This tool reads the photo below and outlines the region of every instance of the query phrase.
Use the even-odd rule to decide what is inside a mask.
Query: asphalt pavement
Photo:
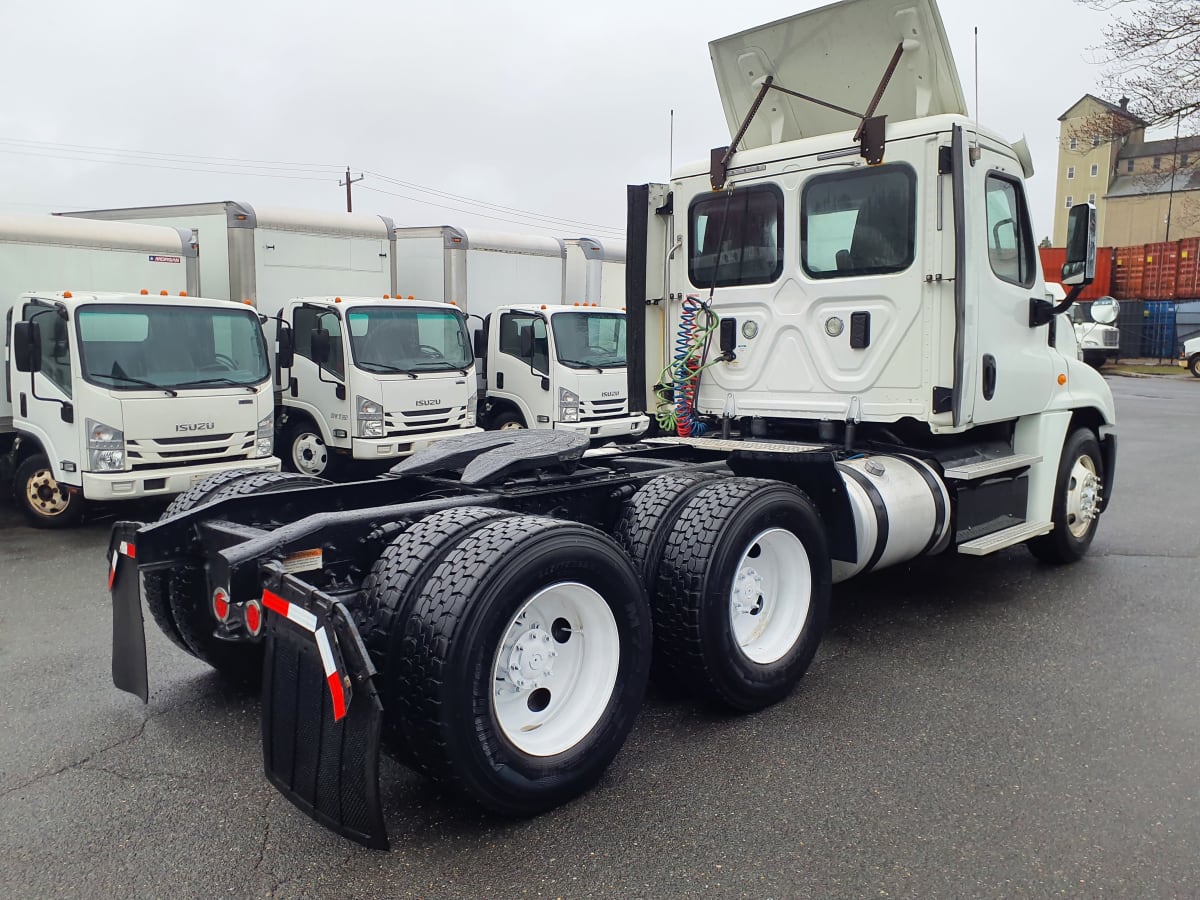
[[[948,897],[1200,897],[1200,528],[1196,450],[1200,427],[1200,380],[1112,378],[1121,428],[1116,492],[1087,559],[1065,569],[1041,565],[1019,546],[989,557],[925,560],[837,586],[832,626],[810,671],[791,698],[757,715],[727,716],[653,692],[628,743],[598,787],[564,808],[518,823],[485,815],[394,764],[384,763],[383,790],[392,851],[368,851],[325,831],[283,800],[262,776],[257,697],[232,690],[151,628],[148,637],[152,695],[147,706],[110,685],[111,610],[104,584],[108,518],[62,534],[26,529],[9,503],[0,503],[0,891],[3,897]]]

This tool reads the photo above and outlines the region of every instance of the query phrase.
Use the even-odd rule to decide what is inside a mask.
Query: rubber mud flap
[[[134,538],[138,523],[119,522],[113,526],[108,550],[109,584],[113,605],[112,674],[115,686],[148,702],[147,658],[144,625],[141,606],[139,569],[134,556]]]
[[[264,766],[267,779],[291,802],[315,820],[347,838],[373,849],[390,849],[379,794],[379,764],[382,704],[370,678],[357,685],[344,717],[336,722],[328,683],[314,636],[277,615],[268,618],[263,678],[262,713]]]

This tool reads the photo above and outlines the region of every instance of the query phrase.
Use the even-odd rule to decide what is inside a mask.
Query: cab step
[[[1022,523],[958,545],[957,553],[975,556],[983,556],[1025,541],[1031,538],[1046,534],[1053,530],[1053,522]]]
[[[1012,454],[982,461],[949,467],[944,470],[945,477],[954,480],[975,480],[1024,468],[1041,462],[1043,458],[1039,455],[1021,454]]]

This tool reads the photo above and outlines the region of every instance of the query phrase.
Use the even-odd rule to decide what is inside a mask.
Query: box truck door
[[[44,438],[56,479],[69,484],[81,484],[79,473],[87,462],[78,458],[81,452],[78,431],[85,423],[74,421],[71,323],[55,307],[42,303],[29,302],[24,305],[21,312],[22,321],[37,323],[40,338],[41,362],[39,370],[31,374],[11,371],[14,424]],[[106,424],[121,428],[120,421]]]

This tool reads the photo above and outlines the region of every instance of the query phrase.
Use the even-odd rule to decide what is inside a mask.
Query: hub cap
[[[70,504],[70,498],[58,485],[49,468],[43,468],[35,471],[26,484],[26,495],[30,506],[43,516],[52,517],[60,515],[66,511]]]
[[[811,569],[803,543],[787,529],[771,528],[760,533],[749,543],[738,564],[729,596],[729,614],[733,636],[740,650],[753,662],[766,665],[780,660],[792,649],[804,629],[811,601]]]
[[[297,471],[309,475],[319,475],[323,473],[327,465],[328,459],[326,446],[319,435],[311,432],[305,432],[298,435],[293,442],[292,451],[292,460]]]
[[[1082,455],[1076,461],[1072,469],[1068,485],[1066,508],[1067,527],[1076,540],[1085,537],[1092,523],[1097,517],[1101,491],[1101,485],[1097,474],[1095,461],[1089,455]]]
[[[507,624],[494,659],[493,712],[503,735],[522,752],[539,757],[553,756],[576,746],[595,726],[607,708],[616,683],[620,659],[620,639],[615,618],[603,597],[592,588],[573,582],[563,582],[546,587],[531,597]]]

